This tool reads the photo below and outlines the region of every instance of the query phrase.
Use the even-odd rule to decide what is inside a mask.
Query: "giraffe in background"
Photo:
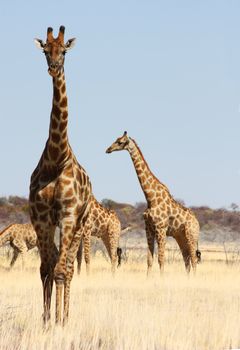
[[[9,225],[0,232],[0,247],[4,246],[8,242],[13,249],[13,256],[10,264],[11,269],[20,255],[22,258],[22,269],[24,268],[25,262],[25,256],[27,251],[37,247],[37,236],[32,224],[28,223],[22,224],[18,223],[14,223]],[[79,257],[81,248],[81,244],[78,250],[77,257]],[[78,270],[80,270],[81,266],[79,266],[79,261],[77,258],[78,266]],[[81,261],[80,264],[81,265]]]
[[[112,269],[112,273],[115,273],[116,262],[118,256],[118,267],[121,263],[121,257],[122,251],[120,247],[118,247],[120,235],[131,229],[128,227],[121,231],[121,224],[117,215],[115,211],[106,208],[99,203],[93,195],[92,200],[91,209],[85,224],[84,231],[82,241],[79,248],[77,255],[78,267],[78,272],[79,274],[81,269],[82,253],[82,248],[84,248],[84,254],[86,266],[87,274],[89,274],[90,268],[90,251],[91,235],[102,239],[103,243],[106,248],[111,261]]]
[[[154,242],[157,241],[158,247],[158,260],[160,271],[163,271],[164,263],[164,256],[166,236],[170,236],[174,237],[178,244],[182,253],[187,272],[189,272],[191,265],[194,271],[196,270],[196,265],[200,257],[200,252],[198,249],[199,223],[192,211],[175,201],[171,195],[167,187],[163,184],[154,176],[145,160],[141,151],[137,144],[132,138],[128,137],[127,132],[124,132],[123,136],[119,137],[106,151],[106,153],[111,153],[115,151],[127,150],[131,156],[140,184],[145,196],[148,206],[144,213],[144,217],[146,232],[148,247],[148,257],[147,261],[149,274],[152,268],[154,251]]]
[[[37,246],[37,236],[35,231],[32,225],[28,223],[24,224],[19,224],[15,223],[8,226],[0,232],[0,247],[1,247],[8,242],[13,249],[13,255],[12,259],[10,263],[10,267],[13,267],[20,253],[22,260],[22,269],[24,268],[25,262],[25,256],[27,251]]]
[[[52,78],[53,86],[53,97],[48,140],[38,164],[31,177],[29,201],[30,209],[30,217],[38,238],[38,243],[41,261],[40,272],[43,289],[43,305],[44,309],[43,318],[45,325],[50,319],[51,300],[53,279],[56,285],[56,310],[55,319],[58,324],[64,323],[68,320],[69,308],[70,285],[74,269],[74,262],[80,242],[83,229],[90,208],[91,184],[88,176],[85,171],[78,163],[69,144],[67,132],[68,118],[68,107],[64,69],[65,54],[73,45],[76,39],[70,39],[65,44],[64,39],[65,28],[61,25],[57,39],[53,37],[53,30],[50,26],[47,31],[47,39],[46,43],[39,39],[35,39],[36,46],[44,52],[48,66],[48,72]],[[60,241],[59,252],[54,242],[55,227],[60,228]]]

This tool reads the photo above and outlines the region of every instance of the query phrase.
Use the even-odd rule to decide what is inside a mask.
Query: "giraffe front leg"
[[[43,294],[43,319],[45,328],[50,320],[51,301],[53,282],[53,272],[57,259],[58,255],[58,251],[54,243],[54,237],[55,227],[50,227],[37,225],[35,229],[37,234],[38,240],[38,247],[41,261],[40,272],[42,282]]]
[[[13,240],[12,245],[14,247],[14,251],[16,249],[18,252],[17,257],[20,253],[21,259],[21,268],[23,272],[25,265],[25,257],[28,250],[28,249],[24,241],[19,240],[15,239],[17,240]],[[13,265],[16,260],[16,259],[14,260],[15,257],[13,255]],[[11,263],[12,265],[12,262]]]
[[[164,270],[164,262],[165,252],[166,236],[167,228],[160,227],[162,226],[157,224],[155,229],[156,231],[156,239],[158,246],[158,261],[161,274]]]
[[[21,250],[20,255],[21,253],[22,265],[22,272],[25,268],[25,266],[26,254],[28,250],[27,247],[23,247],[25,248]]]
[[[19,252],[17,248],[13,247],[13,255],[10,263],[10,267],[11,269],[14,265],[19,255]]]
[[[54,277],[56,288],[56,301],[55,316],[55,320],[57,324],[62,324],[63,306],[63,295],[67,271],[67,258],[71,242],[73,238],[75,229],[75,225],[70,218],[66,218],[61,220],[60,233],[60,241],[59,258],[57,263],[54,269]]]
[[[69,314],[70,291],[70,286],[71,282],[74,272],[74,262],[76,258],[77,252],[79,248],[79,242],[83,240],[82,234],[83,230],[79,230],[75,235],[71,243],[71,246],[68,253],[67,262],[67,272],[64,285],[64,305],[63,320],[63,324],[64,326],[67,322]]]
[[[51,302],[53,283],[53,270],[56,263],[57,257],[57,249],[54,244],[53,248],[54,246],[55,253],[51,251],[51,255],[42,251],[40,251],[41,261],[40,271],[42,283],[43,291],[43,307],[44,311],[43,314],[43,318],[44,326],[46,326],[50,320],[51,312],[50,314],[51,308]],[[39,248],[41,245],[41,243],[39,243]]]
[[[147,276],[149,276],[151,274],[153,262],[154,250],[155,235],[150,228],[147,222],[145,222],[146,235],[147,239],[148,248],[147,253]]]

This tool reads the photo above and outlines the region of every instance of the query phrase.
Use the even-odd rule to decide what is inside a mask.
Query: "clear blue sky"
[[[1,82],[0,86],[1,112],[0,162],[1,166],[0,196],[9,195],[28,196],[29,180],[43,150],[48,134],[52,95],[52,85],[44,55],[34,46],[33,37],[45,40],[47,26],[53,26],[56,35],[61,24],[66,26],[65,38],[77,37],[76,46],[66,56],[65,68],[69,106],[69,135],[70,143],[80,163],[85,167],[92,181],[94,193],[98,199],[109,198],[118,201],[133,203],[144,200],[130,157],[125,151],[106,155],[104,150],[125,130],[136,140],[155,175],[168,186],[174,197],[183,199],[188,205],[208,205],[212,207],[228,206],[232,202],[240,203],[240,2],[231,0],[175,1],[130,0],[112,1],[100,0],[86,1],[0,1],[1,59]]]

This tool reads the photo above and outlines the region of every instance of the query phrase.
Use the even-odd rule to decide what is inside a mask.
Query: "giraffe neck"
[[[50,125],[49,132],[49,136],[47,144],[48,158],[51,162],[56,163],[62,163],[67,159],[69,155],[70,147],[68,143],[67,129],[68,121],[68,105],[66,91],[66,85],[64,72],[58,77],[53,77],[53,97],[51,115]]]
[[[129,152],[132,160],[142,189],[149,206],[152,204],[155,198],[155,192],[157,188],[161,186],[165,187],[164,185],[160,183],[158,179],[154,176],[149,167],[140,149],[136,143],[133,139],[130,139],[129,148]]]

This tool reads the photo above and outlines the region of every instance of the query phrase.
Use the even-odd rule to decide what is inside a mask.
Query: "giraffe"
[[[85,224],[85,230],[82,236],[82,240],[77,254],[78,270],[79,274],[81,269],[82,253],[82,248],[84,248],[84,255],[86,266],[87,274],[89,274],[90,268],[90,242],[91,236],[101,238],[110,258],[112,267],[112,274],[114,275],[115,271],[116,263],[118,256],[118,268],[121,264],[121,257],[122,251],[120,247],[118,247],[119,243],[120,234],[123,234],[128,231],[131,227],[127,227],[121,231],[121,224],[119,219],[115,211],[106,208],[99,203],[92,194],[92,200],[91,209]]]
[[[25,256],[27,251],[32,249],[37,246],[37,236],[35,231],[32,225],[28,223],[22,224],[15,223],[8,226],[0,232],[0,247],[7,243],[10,243],[10,245],[13,249],[13,255],[12,259],[10,263],[10,268],[13,267],[20,253],[22,260],[22,269],[24,268],[25,262]]]
[[[144,217],[148,248],[148,259],[147,257],[148,275],[151,271],[153,262],[154,248],[155,239],[158,245],[158,261],[161,273],[163,271],[164,265],[164,255],[166,236],[172,236],[177,242],[182,254],[187,272],[190,272],[191,264],[194,272],[196,269],[196,263],[200,261],[200,252],[198,249],[199,223],[194,214],[191,210],[178,203],[172,196],[166,186],[157,179],[151,171],[138,145],[125,131],[123,135],[116,140],[106,151],[106,153],[111,153],[115,151],[127,150],[130,155],[142,189],[144,193],[148,206],[144,213]]]
[[[0,248],[8,242],[13,249],[13,255],[12,259],[10,263],[10,268],[12,268],[16,262],[20,254],[22,258],[22,269],[24,268],[25,262],[25,256],[27,251],[37,247],[37,235],[31,223],[27,223],[23,224],[18,223],[14,223],[9,225],[0,232]],[[77,257],[79,257],[80,253],[80,249],[82,249],[81,244],[78,249]],[[79,266],[79,261],[77,258],[78,265],[78,270],[80,270],[81,266]]]
[[[61,26],[57,38],[53,38],[53,30],[50,26],[47,30],[47,39],[45,44],[41,39],[35,39],[36,46],[43,50],[46,57],[49,74],[52,78],[53,88],[53,98],[50,119],[49,135],[41,157],[37,166],[31,175],[29,196],[30,218],[37,235],[41,262],[40,269],[43,291],[43,321],[46,326],[50,318],[51,300],[53,281],[56,285],[56,303],[55,320],[57,324],[65,324],[68,318],[69,312],[70,285],[74,270],[73,262],[76,257],[84,225],[90,208],[91,184],[86,171],[79,165],[69,144],[67,133],[68,115],[68,107],[64,69],[64,61],[66,52],[73,47],[75,39],[71,39],[64,43],[65,26]],[[56,226],[60,228],[60,239],[59,252],[54,242],[54,235]]]

